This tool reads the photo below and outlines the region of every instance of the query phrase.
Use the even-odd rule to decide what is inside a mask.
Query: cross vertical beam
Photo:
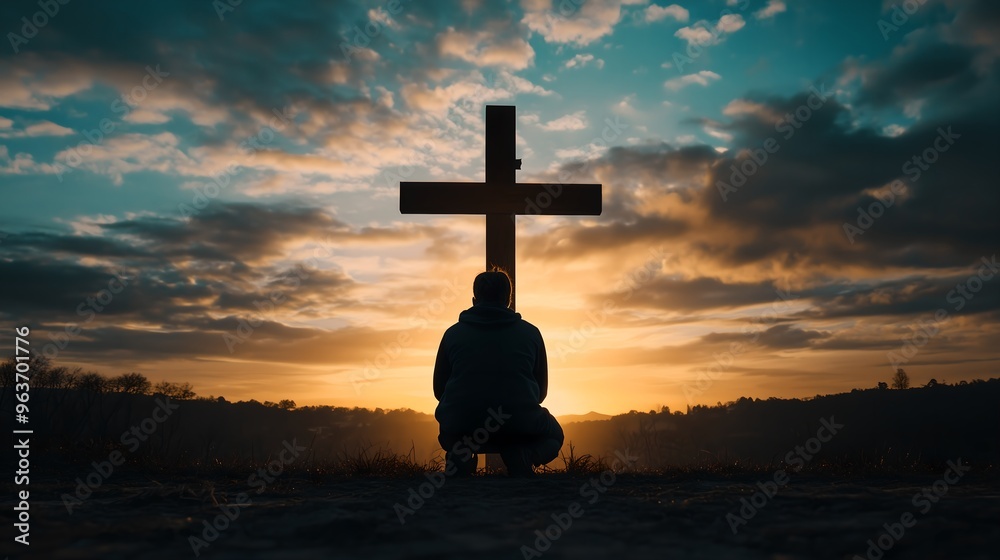
[[[515,158],[516,140],[515,106],[486,106],[486,129],[485,185],[507,186],[512,185],[516,182],[515,172],[518,166]],[[510,309],[516,310],[515,301],[515,214],[497,213],[486,213],[486,271],[496,267],[506,270],[511,282],[511,296]]]
[[[515,311],[515,218],[517,214],[572,215],[600,215],[602,211],[602,188],[601,184],[527,183],[517,184],[515,175],[521,164],[516,158],[515,106],[486,106],[486,175],[484,183],[439,182],[401,182],[399,209],[402,214],[438,213],[453,214],[486,214],[486,270],[496,267],[505,270],[510,277],[512,290],[510,308]],[[486,466],[494,470],[501,470],[504,465],[496,454],[486,454]]]

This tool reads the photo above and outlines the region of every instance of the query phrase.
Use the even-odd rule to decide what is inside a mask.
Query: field
[[[254,473],[219,470],[212,475],[148,471],[115,473],[85,499],[72,503],[70,516],[62,494],[73,490],[65,475],[50,474],[33,483],[31,554],[18,557],[54,559],[115,558],[171,559],[197,557],[228,559],[367,558],[614,558],[732,558],[765,559],[882,557],[878,544],[889,549],[886,558],[991,558],[1000,543],[1000,485],[995,471],[959,470],[848,475],[829,468],[789,472],[743,468],[698,469],[648,474],[619,473],[593,464],[571,471],[546,472],[528,480],[481,474],[469,479],[448,479],[441,473],[392,473],[348,476],[342,472],[283,469],[276,476],[250,479]]]

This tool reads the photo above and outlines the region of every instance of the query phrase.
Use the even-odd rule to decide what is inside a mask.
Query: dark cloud
[[[237,317],[264,316],[335,317],[338,307],[357,305],[353,293],[358,284],[335,265],[336,252],[352,245],[436,239],[437,229],[423,226],[351,228],[324,211],[281,203],[273,206],[219,203],[188,219],[147,216],[90,225],[99,227],[100,235],[39,233],[9,234],[0,247],[0,275],[5,278],[5,289],[0,295],[0,318],[33,325],[39,332],[60,332],[75,324],[87,331],[73,346],[74,353],[89,348],[105,350],[115,335],[119,349],[126,339],[163,341],[166,354],[202,335],[236,330]],[[262,339],[293,342],[304,331],[269,322],[259,330]],[[305,248],[298,263],[285,254],[290,243]],[[108,326],[124,322],[142,325],[149,330]],[[322,329],[312,329],[308,337],[324,337]],[[318,355],[320,349],[309,346],[302,351]],[[122,285],[113,279],[121,274],[128,280]],[[232,319],[221,323],[223,315]]]
[[[748,333],[712,333],[705,335],[701,338],[702,342],[713,344],[728,343],[732,342],[755,345],[776,350],[799,349],[813,346],[814,342],[829,337],[831,333],[812,330],[805,330],[790,324],[779,324],[758,332],[753,330]]]
[[[171,77],[188,85],[212,105],[227,106],[253,105],[264,112],[288,104],[291,99],[316,96],[319,84],[311,70],[329,60],[340,42],[337,32],[342,25],[363,13],[362,8],[335,1],[310,3],[308,7],[294,8],[280,2],[244,3],[219,16],[214,6],[221,3],[182,0],[177,2],[144,5],[124,3],[105,9],[96,9],[84,3],[60,5],[60,13],[16,55],[6,49],[2,58],[33,57],[37,60],[56,58],[68,63],[79,54],[82,62],[125,73],[159,63]],[[15,21],[38,10],[37,1],[4,2],[3,21]]]
[[[1000,57],[985,57],[998,42],[984,43],[983,34],[972,33],[979,41],[957,41],[946,28],[938,33],[919,33],[919,43],[858,71],[863,77],[857,99],[847,106],[834,97],[832,84],[817,86],[823,97],[810,89],[788,97],[747,95],[755,109],[734,112],[729,121],[715,125],[734,135],[733,148],[721,155],[706,147],[675,149],[669,146],[617,148],[592,161],[565,165],[560,171],[575,178],[581,170],[603,182],[611,205],[599,226],[556,229],[555,242],[540,238],[531,242],[529,256],[558,257],[558,247],[568,247],[570,255],[586,242],[593,250],[611,252],[638,241],[679,243],[724,267],[753,266],[817,271],[821,275],[843,266],[871,269],[958,269],[995,252],[1000,233],[994,210],[1000,207],[995,166],[1000,115],[994,100],[1000,96]],[[921,118],[901,135],[888,136],[872,112],[891,104],[900,112],[913,103],[922,103]],[[887,207],[878,198],[893,184],[903,187]],[[643,206],[648,199],[673,195],[674,199],[655,208]],[[751,152],[768,157],[761,165],[749,159]],[[769,154],[762,149],[766,144],[777,149]],[[959,17],[969,25],[963,8]],[[994,25],[995,17],[982,24]]]
[[[943,44],[933,44],[923,48],[911,48],[893,59],[891,63],[871,67],[865,74],[865,81],[859,101],[879,106],[895,104],[925,97],[939,99],[960,97],[962,93],[973,88],[981,79],[973,67],[977,49],[961,45]]]
[[[103,224],[102,229],[113,235],[127,235],[138,239],[151,254],[164,254],[170,256],[184,256],[212,261],[258,262],[281,254],[283,247],[292,240],[349,232],[350,227],[319,209],[276,205],[270,206],[247,204],[216,204],[186,220],[172,218],[146,217]]]
[[[363,363],[379,353],[381,344],[392,342],[400,334],[395,331],[376,331],[362,327],[348,327],[332,330],[307,327],[293,327],[258,316],[230,316],[200,325],[197,330],[165,332],[109,326],[103,326],[86,330],[67,347],[70,355],[91,355],[105,357],[109,360],[136,359],[168,360],[189,358],[193,356],[206,360],[229,359],[277,363],[323,364],[332,363]]]
[[[957,313],[964,315],[1000,311],[1000,291],[992,283],[997,281],[997,274],[984,267],[984,274],[993,276],[985,281],[970,269],[968,274],[934,278],[918,277],[877,282],[872,285],[859,283],[827,297],[815,298],[810,302],[810,308],[797,313],[796,317],[812,319],[826,319],[868,317],[887,317],[894,318],[919,314],[932,315],[942,309],[950,315]]]
[[[769,282],[749,283],[727,283],[715,278],[682,279],[667,277],[660,277],[640,285],[640,293],[614,293],[600,294],[592,299],[598,307],[602,301],[610,299],[618,306],[652,309],[666,311],[689,312],[710,309],[718,309],[733,308],[773,302],[778,298],[775,287]]]
[[[722,155],[710,146],[675,147],[666,143],[612,148],[599,158],[569,163],[539,180],[599,181],[605,184],[605,213],[595,226],[568,220],[522,244],[526,259],[576,258],[587,253],[615,259],[623,250],[665,244],[720,271],[745,267],[757,280],[738,282],[700,276],[654,278],[631,299],[609,293],[622,307],[685,314],[763,305],[776,301],[775,280],[782,270],[797,270],[808,288],[793,291],[808,308],[762,332],[759,344],[770,349],[881,349],[895,346],[890,339],[851,332],[835,335],[809,323],[844,321],[883,323],[955,307],[948,294],[969,277],[963,270],[996,252],[1000,234],[995,164],[1000,126],[1000,60],[996,30],[1000,29],[1000,3],[982,1],[959,4],[952,22],[931,14],[936,25],[903,35],[889,57],[872,62],[854,60],[843,69],[855,73],[854,97],[826,98],[817,109],[812,91],[783,96],[746,94],[758,109],[730,115],[722,122],[692,119],[734,135],[733,148]],[[31,321],[52,332],[81,319],[77,307],[104,289],[120,269],[136,279],[113,299],[72,350],[143,356],[228,356],[222,335],[279,293],[281,310],[310,319],[355,303],[356,282],[337,268],[294,267],[285,251],[296,244],[346,246],[430,239],[429,256],[452,256],[459,237],[431,226],[353,227],[328,212],[292,204],[215,204],[190,218],[143,216],[97,224],[100,235],[30,232],[10,234],[0,247],[1,317]],[[338,1],[318,2],[300,10],[278,2],[245,2],[219,17],[210,1],[196,0],[166,3],[124,3],[103,11],[72,1],[18,54],[0,53],[0,70],[11,76],[94,77],[119,86],[137,83],[145,66],[158,64],[171,73],[168,90],[205,107],[221,109],[232,117],[215,130],[200,130],[199,146],[221,141],[254,117],[288,105],[303,107],[328,140],[351,141],[351,124],[367,118],[389,126],[362,131],[372,143],[409,131],[404,116],[369,99],[359,86],[377,72],[404,82],[460,61],[437,61],[441,29],[472,31],[505,23],[514,37],[521,31],[503,3],[482,3],[477,10],[465,10],[459,2],[407,3],[398,18],[406,34],[386,30],[367,45],[379,56],[356,57],[333,77],[330,64],[342,62],[341,43],[370,22],[367,7]],[[280,361],[292,353],[311,363],[371,356],[371,343],[393,333],[294,327],[265,319],[240,351],[240,358]],[[843,224],[858,225],[858,212],[881,204],[873,192],[899,179],[907,191],[850,242]],[[702,348],[638,349],[617,359],[627,364],[679,361],[704,354]],[[961,314],[996,322],[1000,294],[991,283],[963,306]],[[780,147],[737,186],[733,170],[770,140]],[[932,148],[943,130],[959,137],[915,178],[913,160]],[[902,135],[885,135],[881,116],[906,112],[920,116]],[[34,0],[3,3],[2,20],[15,22],[38,9]],[[698,342],[708,346],[748,338],[742,333],[711,333]],[[792,129],[773,122],[805,108],[809,116]],[[736,188],[721,197],[720,183]]]

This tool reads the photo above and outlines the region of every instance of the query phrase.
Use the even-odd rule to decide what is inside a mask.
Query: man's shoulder
[[[541,333],[539,329],[533,324],[525,319],[521,318],[519,324],[522,329],[526,331],[541,337]]]

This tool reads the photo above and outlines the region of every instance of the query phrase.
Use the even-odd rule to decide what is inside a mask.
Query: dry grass
[[[575,445],[568,441],[559,460],[537,470],[538,474],[589,477],[608,470],[623,474],[672,477],[710,476],[715,477],[764,476],[789,467],[778,457],[763,463],[710,455],[695,457],[686,465],[677,465],[656,456],[644,456],[634,465],[623,465],[617,458],[588,454],[579,454]],[[418,461],[413,446],[407,454],[399,454],[387,448],[369,444],[339,451],[336,460],[316,461],[307,449],[302,458],[281,467],[283,477],[320,481],[332,478],[405,478],[443,470],[443,456],[437,456],[426,462]],[[277,456],[267,456],[254,460],[243,457],[182,457],[168,462],[153,454],[127,455],[130,470],[141,472],[152,481],[188,479],[193,481],[219,477],[234,479],[244,479],[273,463]],[[850,478],[940,472],[941,464],[922,460],[919,456],[886,456],[859,452],[851,456],[819,458],[809,462],[797,473]],[[103,461],[116,446],[112,444],[94,442],[90,445],[62,447],[51,452],[56,460],[45,460],[49,464],[80,463],[85,471],[90,468],[91,461]],[[978,472],[996,472],[998,465],[977,465]],[[478,475],[497,474],[485,469],[480,469]]]

